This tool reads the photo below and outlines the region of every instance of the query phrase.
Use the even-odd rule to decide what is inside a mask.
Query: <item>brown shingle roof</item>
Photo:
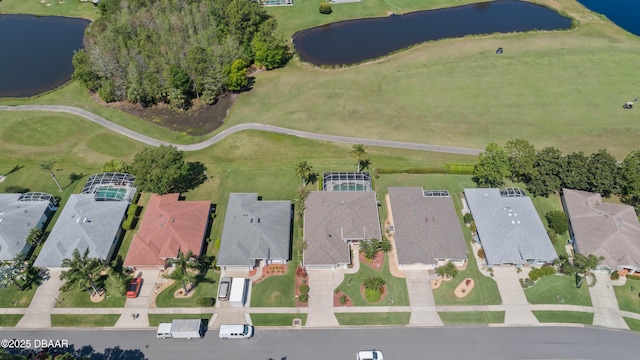
[[[394,236],[399,264],[406,265],[419,263],[426,264],[437,264],[437,259],[460,260],[467,258],[467,249],[457,214],[451,197],[425,197],[422,187],[389,187],[388,191],[390,203],[392,210],[395,232]]]
[[[152,194],[148,203],[138,233],[134,235],[132,242],[124,262],[125,266],[140,266],[163,265],[166,258],[175,258],[179,251],[187,253],[190,249],[195,257],[200,255],[209,217],[210,201],[179,201],[179,194],[172,194],[162,195]]]
[[[603,203],[600,194],[568,189],[563,189],[564,202],[572,228],[578,252],[585,255],[592,254],[599,256],[604,256],[603,264],[615,269],[619,266],[633,266],[640,270],[640,223],[634,209],[630,206],[607,203]]]
[[[305,201],[304,226],[304,238],[307,244],[303,261],[305,265],[327,265],[350,264],[348,241],[352,240],[375,239],[381,240],[380,224],[375,191],[358,191],[348,192],[338,191],[336,192],[311,192]]]

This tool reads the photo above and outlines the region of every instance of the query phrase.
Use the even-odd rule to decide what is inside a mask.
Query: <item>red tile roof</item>
[[[194,256],[199,256],[205,235],[209,218],[210,206],[210,201],[179,201],[179,194],[157,195],[153,194],[148,203],[138,233],[134,235],[132,242],[124,262],[124,266],[136,266],[163,265],[166,258],[175,258],[180,250],[185,253],[191,250]]]

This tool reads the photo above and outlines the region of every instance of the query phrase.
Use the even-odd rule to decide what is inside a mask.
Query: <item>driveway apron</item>
[[[505,317],[504,324],[509,325],[532,325],[540,323],[530,310],[530,306],[527,300],[519,280],[515,267],[506,267],[496,266],[493,270],[495,279],[502,299],[505,311]]]
[[[442,326],[444,325],[436,310],[434,297],[428,272],[427,270],[404,270],[411,308],[411,315],[409,325],[418,326]]]
[[[628,326],[622,317],[609,274],[598,274],[596,276],[596,285],[589,287],[594,313],[593,325],[603,326],[604,327],[629,330]]]
[[[333,303],[333,291],[335,287],[333,278],[334,270],[308,270],[309,286],[309,292],[308,315],[305,327],[337,327],[339,324],[334,314]]]

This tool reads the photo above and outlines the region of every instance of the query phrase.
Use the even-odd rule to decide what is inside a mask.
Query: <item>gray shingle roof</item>
[[[93,194],[72,194],[67,202],[37,259],[33,265],[43,267],[60,267],[64,258],[71,258],[74,249],[78,249],[82,255],[85,249],[89,248],[89,257],[95,258],[106,259],[114,243],[115,238],[120,229],[128,205],[127,201],[96,201]]]
[[[256,259],[278,259],[289,260],[291,241],[290,237],[292,212],[290,201],[259,201],[257,193],[243,194],[230,194],[224,222],[220,250],[217,265],[240,266],[247,266],[254,265]]]
[[[456,211],[451,197],[425,197],[421,187],[389,187],[388,191],[395,230],[394,238],[399,264],[404,265],[421,263],[426,264],[437,264],[437,259],[460,260],[467,258],[467,248]]]
[[[633,207],[625,205],[603,203],[600,194],[568,189],[563,189],[564,204],[571,224],[577,251],[585,255],[592,254],[605,257],[602,263],[615,270],[618,266],[632,266],[640,270],[640,223]]]
[[[512,264],[523,264],[531,260],[550,262],[558,258],[546,232],[545,228],[536,211],[530,198],[525,196],[517,197],[503,197],[498,189],[465,189],[464,192],[467,203],[475,221],[479,238],[484,249],[487,262],[490,265],[507,263]]]
[[[348,244],[348,240],[381,239],[380,223],[375,192],[371,191],[355,191],[351,192],[338,191],[334,192],[311,192],[305,201],[304,226],[304,238],[306,242],[306,247],[303,257],[303,265],[334,265],[350,263],[350,256]]]
[[[0,194],[0,261],[14,259],[16,255],[20,254],[26,246],[26,240],[32,228],[38,227],[41,220],[50,203],[48,200],[34,201],[19,201],[22,194]]]

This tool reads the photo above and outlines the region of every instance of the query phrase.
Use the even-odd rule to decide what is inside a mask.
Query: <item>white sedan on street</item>
[[[363,350],[358,352],[356,358],[358,360],[384,360],[383,354],[382,351],[373,349],[374,350]]]

